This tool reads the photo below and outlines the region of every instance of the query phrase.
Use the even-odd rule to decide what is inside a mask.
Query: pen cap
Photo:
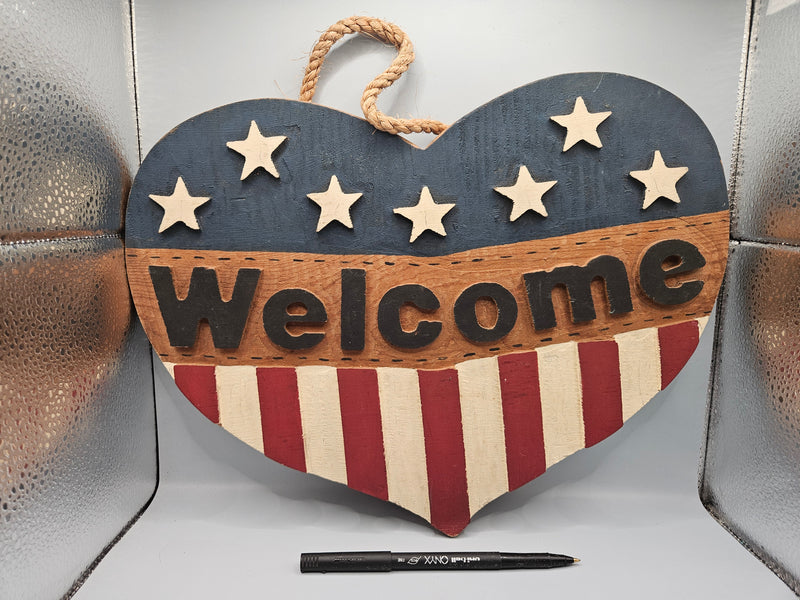
[[[313,572],[379,572],[391,571],[391,552],[385,551],[369,552],[323,553],[302,553],[300,561],[300,569],[302,573]]]

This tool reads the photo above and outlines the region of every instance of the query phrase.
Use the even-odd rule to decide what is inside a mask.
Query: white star
[[[226,142],[228,147],[245,157],[245,161],[240,179],[243,180],[259,167],[263,168],[276,179],[280,177],[272,158],[274,151],[286,140],[286,136],[272,136],[266,137],[262,135],[254,119],[251,123],[247,138],[243,140]]]
[[[423,186],[418,202],[415,206],[395,208],[393,212],[402,216],[412,221],[412,229],[409,242],[414,242],[420,234],[427,230],[432,231],[442,236],[447,236],[441,219],[456,205],[452,203],[444,204],[436,204],[433,199],[427,186]]]
[[[191,229],[199,230],[200,228],[194,212],[197,208],[209,201],[211,197],[194,197],[190,195],[182,178],[178,177],[172,194],[167,196],[155,195],[148,195],[151,199],[162,207],[165,211],[158,232],[161,233],[178,222],[182,222]]]
[[[659,198],[663,197],[676,203],[681,203],[676,188],[677,181],[688,172],[688,167],[683,166],[677,167],[666,167],[660,151],[655,150],[651,167],[646,170],[631,171],[630,176],[643,183],[646,187],[642,210],[646,209]]]
[[[527,167],[523,165],[519,169],[517,180],[513,186],[499,187],[493,189],[499,193],[509,198],[514,202],[510,216],[510,221],[514,221],[527,211],[531,210],[546,218],[548,214],[542,202],[543,195],[555,185],[558,181],[537,182],[532,178]]]
[[[337,177],[335,175],[331,177],[328,189],[323,192],[307,194],[307,197],[317,204],[321,210],[316,230],[318,232],[334,220],[338,221],[352,230],[353,227],[349,211],[351,207],[362,195],[361,193],[343,193]]]
[[[551,116],[551,120],[566,128],[567,132],[562,152],[566,151],[577,143],[582,140],[598,148],[603,147],[596,128],[613,112],[607,111],[592,113],[588,111],[583,98],[579,96],[576,100],[571,114]]]

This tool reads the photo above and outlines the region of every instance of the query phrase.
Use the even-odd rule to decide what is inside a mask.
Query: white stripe
[[[336,368],[324,366],[296,367],[297,379],[306,464],[306,471],[347,485],[347,477],[337,373]]]
[[[622,399],[622,416],[624,421],[631,417],[661,390],[661,366],[659,341],[657,328],[653,327],[618,334],[613,337],[617,343],[619,352],[620,375]]]
[[[543,347],[537,350],[546,463],[547,468],[585,446],[585,432],[583,418],[581,381],[578,349],[576,341]]]
[[[165,367],[170,375],[174,380],[175,377],[174,369],[176,363],[162,361],[162,363]]]
[[[497,358],[493,357],[468,361],[457,365],[463,434],[470,512],[471,516],[488,503],[508,491],[508,483],[505,438],[499,370]]]
[[[393,502],[430,521],[430,506],[419,382],[417,371],[413,369],[393,368],[376,368],[377,373],[389,502]]]
[[[704,330],[707,325],[709,320],[708,316],[697,319],[698,327],[698,337],[701,336]]]
[[[235,436],[249,445],[263,453],[263,439],[258,389],[256,373],[256,366],[217,366],[215,370],[216,385],[220,419],[220,425]]]

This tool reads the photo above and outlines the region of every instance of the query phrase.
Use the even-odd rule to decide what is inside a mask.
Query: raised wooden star
[[[440,204],[436,204],[433,199],[427,186],[423,186],[418,202],[415,206],[395,208],[393,212],[402,216],[408,219],[412,222],[412,229],[409,242],[413,242],[418,238],[420,234],[427,230],[432,231],[442,236],[446,236],[446,232],[442,223],[442,219],[455,205],[454,203]]]
[[[646,186],[642,209],[646,209],[659,198],[663,197],[676,203],[681,203],[676,187],[677,181],[688,172],[688,167],[683,166],[675,167],[667,167],[659,151],[655,150],[652,163],[650,168],[645,170],[631,171],[630,176],[638,180]]]
[[[210,197],[195,197],[190,195],[182,178],[178,177],[172,194],[167,196],[157,195],[148,195],[151,199],[164,209],[164,214],[158,230],[161,233],[178,222],[182,222],[188,227],[196,230],[200,229],[195,213],[196,209],[210,200]]]
[[[254,120],[251,122],[247,139],[227,142],[227,147],[244,156],[245,160],[240,180],[243,180],[260,167],[276,178],[280,177],[272,158],[274,151],[286,140],[286,136],[263,136]]]
[[[517,180],[513,186],[497,187],[494,190],[512,200],[513,204],[510,216],[510,221],[514,221],[527,211],[531,210],[546,218],[548,214],[542,202],[543,195],[555,185],[558,181],[537,182],[533,179],[526,166],[522,165],[519,169]]]
[[[582,97],[577,96],[572,113],[568,114],[551,116],[551,120],[566,128],[567,132],[562,152],[565,152],[580,141],[584,141],[598,148],[602,147],[602,143],[597,132],[597,127],[613,112],[605,111],[593,113],[589,112]]]
[[[333,175],[330,180],[328,189],[323,192],[313,193],[307,194],[307,197],[317,204],[321,209],[316,231],[318,232],[333,221],[338,221],[347,227],[352,229],[353,227],[349,211],[351,207],[362,195],[361,193],[343,193],[337,177]]]

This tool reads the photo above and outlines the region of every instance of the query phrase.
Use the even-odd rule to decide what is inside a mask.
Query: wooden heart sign
[[[724,175],[712,137],[696,114],[671,93],[645,81],[612,73],[578,73],[541,80],[502,95],[453,124],[425,150],[354,117],[310,103],[270,99],[246,101],[211,110],[180,124],[150,151],[134,181],[126,220],[127,266],[133,297],[150,340],[185,395],[204,415],[272,459],[404,506],[450,536],[459,533],[483,505],[535,478],[554,463],[609,436],[675,376],[694,350],[718,291],[726,257],[729,213]]]

